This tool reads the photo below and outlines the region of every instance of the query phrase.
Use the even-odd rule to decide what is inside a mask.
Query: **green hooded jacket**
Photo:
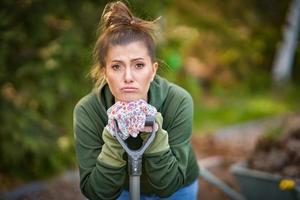
[[[156,75],[150,86],[148,94],[148,103],[155,107],[163,116],[163,123],[162,128],[168,132],[168,135],[170,148],[164,151],[149,155],[143,155],[142,173],[140,181],[141,187],[141,193],[148,195],[156,195],[162,197],[168,197],[184,186],[188,185],[198,178],[199,172],[196,158],[191,146],[190,141],[192,132],[193,110],[193,101],[191,97],[185,90],[161,77]],[[129,180],[127,166],[118,168],[102,162],[98,158],[103,145],[102,134],[103,130],[107,123],[108,119],[106,110],[114,104],[114,98],[111,93],[107,84],[94,90],[83,98],[75,105],[73,118],[76,155],[80,173],[80,187],[83,194],[90,199],[117,199],[123,189],[129,190]],[[133,140],[128,142],[129,147],[136,149],[143,143],[139,136]]]

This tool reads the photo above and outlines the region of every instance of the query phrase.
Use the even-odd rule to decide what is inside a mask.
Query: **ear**
[[[156,62],[155,61],[152,65],[152,73],[153,71],[152,78],[152,82],[156,74],[158,66],[158,63]]]

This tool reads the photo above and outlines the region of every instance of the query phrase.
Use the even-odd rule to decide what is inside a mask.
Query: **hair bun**
[[[117,1],[118,2],[113,2],[106,5],[104,9],[101,17],[102,25],[102,29],[106,29],[120,25],[127,25],[136,23],[136,21],[128,8],[123,2]]]

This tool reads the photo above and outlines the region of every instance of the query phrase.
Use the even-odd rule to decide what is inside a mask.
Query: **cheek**
[[[153,74],[151,73],[146,73],[148,74],[144,74],[146,75],[144,76],[139,77],[142,79],[144,87],[149,87],[150,84],[152,80],[153,76]]]
[[[156,73],[152,71],[151,71],[149,75],[149,81],[152,82]]]
[[[107,78],[107,82],[111,91],[114,93],[117,91],[118,87],[118,82],[120,82],[112,78],[108,77]]]

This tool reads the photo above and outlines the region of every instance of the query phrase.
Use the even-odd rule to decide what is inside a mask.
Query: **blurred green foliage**
[[[19,1],[1,0],[0,5],[0,78],[1,94],[0,165],[0,174],[16,178],[31,179],[46,177],[56,172],[75,166],[75,157],[73,140],[72,117],[73,108],[78,100],[92,89],[93,85],[87,76],[92,63],[92,49],[97,37],[97,27],[103,7],[108,1],[85,0],[61,1],[29,0]],[[127,1],[135,14],[146,19],[153,19],[159,16],[164,17],[160,22],[163,31],[159,35],[158,57],[165,62],[159,73],[187,89],[192,95],[195,101],[195,129],[200,130],[208,130],[228,124],[287,112],[299,106],[299,96],[293,88],[284,98],[273,100],[274,96],[270,91],[270,70],[276,46],[281,37],[281,27],[284,22],[288,1],[254,0],[201,1],[191,0],[139,1],[141,0]],[[214,69],[212,76],[204,79],[194,76],[186,71],[187,61],[191,57],[197,58],[205,67]],[[299,51],[295,63],[299,66]],[[297,85],[300,78],[293,75]],[[294,68],[294,73],[299,72],[299,68]]]
[[[165,17],[165,37],[160,54],[170,67],[166,70],[162,70],[162,74],[185,88],[192,94],[195,104],[194,130],[198,133],[212,132],[218,128],[260,118],[270,117],[285,114],[289,112],[299,112],[300,103],[299,84],[300,79],[297,75],[300,69],[299,60],[299,47],[297,51],[293,67],[292,84],[285,88],[273,88],[271,74],[273,61],[277,47],[282,38],[282,33],[290,1],[275,2],[270,0],[232,0],[220,1],[216,0],[208,1],[188,0],[184,1],[177,1],[166,10]],[[172,59],[168,59],[174,50],[180,54],[182,63],[181,69],[172,69]]]
[[[279,116],[285,114],[299,112],[300,102],[299,104],[300,94],[296,91],[299,91],[300,87],[291,87],[281,94],[276,94],[272,91],[268,91],[264,90],[250,93],[246,89],[240,88],[237,90],[222,91],[224,90],[215,89],[212,96],[206,98],[198,103],[202,104],[195,107],[195,114],[194,127],[196,132],[207,133],[212,133],[215,129],[224,127],[253,120]]]

